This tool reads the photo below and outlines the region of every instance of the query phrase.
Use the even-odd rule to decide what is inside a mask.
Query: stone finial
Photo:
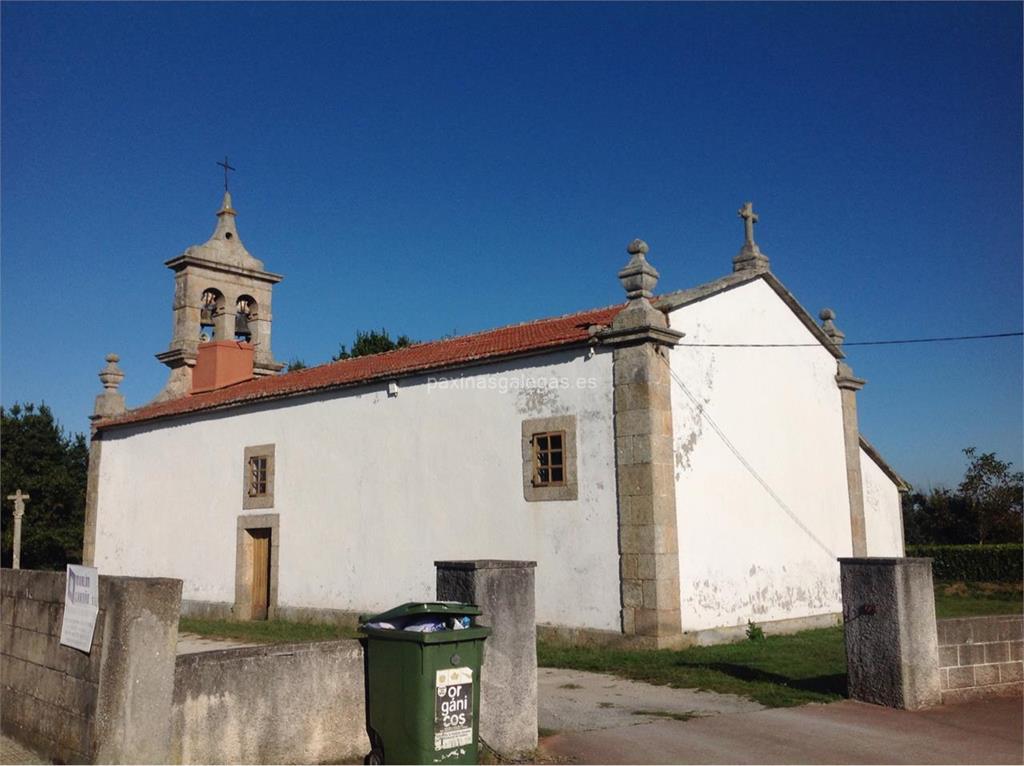
[[[618,273],[618,277],[630,301],[646,300],[651,298],[660,275],[656,269],[647,262],[646,255],[649,251],[649,246],[643,240],[635,239],[628,245],[627,250],[631,257],[625,268]]]
[[[96,397],[93,414],[89,416],[91,420],[115,416],[126,412],[126,407],[124,397],[117,389],[125,376],[123,372],[117,365],[120,357],[116,354],[109,354],[105,357],[107,364],[99,373],[100,380],[105,390]]]
[[[107,364],[99,373],[99,377],[105,389],[111,391],[116,391],[121,382],[124,378],[124,373],[116,366],[119,361],[119,355],[111,353],[104,358]]]
[[[631,257],[625,268],[617,274],[629,300],[612,322],[611,326],[598,332],[594,337],[607,344],[617,346],[650,342],[659,345],[674,345],[682,337],[682,333],[669,328],[665,312],[654,306],[650,301],[660,276],[658,271],[645,259],[650,247],[643,240],[637,239],[628,245],[627,250]]]
[[[836,313],[830,308],[823,308],[819,313],[819,317],[822,321],[822,330],[832,341],[837,346],[841,346],[846,336],[835,324]]]
[[[754,239],[754,224],[758,222],[759,217],[753,210],[751,202],[745,202],[738,212],[738,217],[744,220],[745,241],[739,252],[733,259],[733,268],[734,272],[749,270],[760,271],[769,271],[769,258],[760,249]]]
[[[237,211],[232,207],[232,200],[230,192],[225,191],[221,206],[217,213],[218,222],[210,240],[222,240],[234,244],[241,244],[238,234],[235,219],[237,215]]]

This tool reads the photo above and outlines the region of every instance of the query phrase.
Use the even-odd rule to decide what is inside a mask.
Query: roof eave
[[[911,492],[912,486],[901,477],[884,459],[873,445],[861,434],[859,437],[860,446],[864,451],[876,464],[896,485],[898,490],[901,494]]]
[[[589,337],[516,352],[494,354],[452,363],[424,366],[395,372],[381,373],[351,381],[326,383],[322,385],[243,398],[207,405],[200,405],[193,409],[133,418],[131,410],[120,416],[95,421],[92,428],[94,434],[104,430],[188,417],[211,412],[217,412],[267,402],[313,395],[331,391],[355,388],[432,373],[470,368],[507,360],[541,355],[552,352],[594,345],[594,339]]]

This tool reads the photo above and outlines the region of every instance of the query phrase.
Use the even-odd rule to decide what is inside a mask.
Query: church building
[[[625,302],[285,373],[271,351],[271,294],[282,276],[268,271],[242,244],[230,195],[225,193],[212,238],[165,263],[175,274],[171,345],[156,358],[170,368],[168,383],[150,404],[126,410],[115,355],[109,355],[94,413],[84,549],[86,561],[106,574],[181,578],[186,613],[246,619],[352,620],[355,614],[434,597],[435,560],[504,559],[536,561],[537,618],[542,634],[655,648],[740,638],[749,620],[775,633],[834,623],[840,608],[838,556],[900,556],[904,553],[900,494],[907,486],[858,431],[857,392],[863,385],[846,360],[832,310],[822,310],[820,325],[775,276],[754,238],[755,215],[749,202],[740,211],[745,237],[727,275],[697,287],[655,294],[659,274],[648,260],[648,244],[634,240],[619,276]]]

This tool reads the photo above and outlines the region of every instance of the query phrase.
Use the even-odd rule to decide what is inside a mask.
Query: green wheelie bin
[[[367,709],[368,731],[372,748],[366,763],[407,764],[476,764],[478,757],[478,729],[481,669],[485,638],[491,633],[490,628],[476,625],[476,617],[482,612],[474,605],[449,602],[411,602],[379,614],[360,616],[360,630],[366,635]]]

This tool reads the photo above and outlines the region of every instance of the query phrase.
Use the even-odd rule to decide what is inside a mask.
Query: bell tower
[[[196,362],[199,344],[209,341],[244,340],[254,346],[254,376],[273,375],[285,366],[274,360],[271,348],[271,307],[272,287],[284,277],[265,270],[263,263],[248,252],[239,238],[230,192],[225,191],[214,232],[206,243],[189,247],[184,253],[167,261],[165,265],[175,273],[172,338],[167,351],[157,354],[156,358],[171,369],[168,382],[154,401],[160,401],[184,395],[192,390],[192,372]]]

